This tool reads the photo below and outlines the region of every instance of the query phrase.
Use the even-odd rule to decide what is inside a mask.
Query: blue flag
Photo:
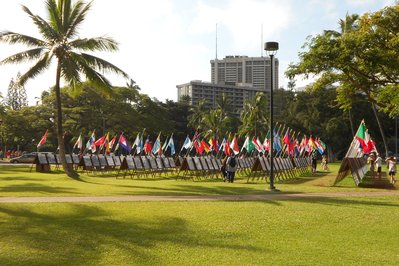
[[[119,141],[119,145],[129,153],[130,153],[130,147],[125,136],[122,134],[120,137]]]

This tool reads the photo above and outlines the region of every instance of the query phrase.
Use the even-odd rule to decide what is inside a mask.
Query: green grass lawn
[[[0,259],[1,265],[273,265],[399,265],[399,247],[397,223],[399,219],[399,205],[398,198],[347,199],[340,199],[246,202],[142,202],[69,204],[65,203],[17,204],[0,204],[0,244],[1,248]]]
[[[340,198],[251,201],[137,202],[75,203],[0,203],[0,265],[273,265],[399,265],[398,219],[399,195],[379,198]],[[172,176],[141,179],[120,179],[99,175],[95,176],[82,174],[80,181],[72,180],[57,171],[49,174],[29,172],[29,168],[0,165],[0,196],[76,196],[103,195],[212,195],[269,193],[265,181],[252,181],[248,184],[246,177],[239,177],[236,183],[230,184],[217,180],[175,180]],[[378,191],[370,188],[356,188],[351,178],[344,179],[338,186],[332,186],[339,164],[330,164],[331,172],[318,172],[316,176],[305,176],[276,183],[283,193],[351,191]]]

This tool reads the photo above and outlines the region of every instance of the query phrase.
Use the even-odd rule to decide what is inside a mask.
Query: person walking
[[[233,153],[232,155],[228,157],[226,164],[227,180],[229,183],[233,183],[234,181],[235,174],[237,167],[237,160],[235,154]]]
[[[381,174],[382,164],[382,160],[381,156],[377,153],[376,155],[375,164],[377,168],[377,176],[380,181],[381,179]]]
[[[375,178],[375,164],[376,156],[374,152],[372,152],[368,157],[367,162],[370,166],[369,168],[370,174],[372,178]]]
[[[386,159],[387,164],[390,178],[391,179],[391,183],[394,184],[396,183],[395,175],[396,173],[396,161],[397,161],[396,157],[392,156],[390,156],[390,157]]]
[[[311,163],[312,173],[313,175],[316,174],[317,168],[317,151],[315,150],[313,150],[311,154]]]
[[[228,156],[227,156],[223,158],[221,164],[222,162],[221,170],[220,168],[223,177],[223,181],[226,182],[227,180],[227,175],[226,166],[228,158]]]

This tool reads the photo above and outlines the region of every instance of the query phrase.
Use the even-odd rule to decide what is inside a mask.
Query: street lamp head
[[[277,42],[266,42],[264,46],[264,49],[269,56],[271,55],[275,55],[276,54],[278,49],[279,49],[279,43]]]

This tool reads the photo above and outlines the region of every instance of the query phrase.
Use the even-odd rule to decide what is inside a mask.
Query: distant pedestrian
[[[390,178],[391,179],[391,183],[394,184],[396,183],[395,174],[396,176],[396,161],[397,161],[396,157],[392,156],[390,156],[390,157],[386,159],[388,169]]]
[[[237,167],[237,160],[234,153],[229,157],[228,158],[226,162],[227,180],[229,183],[233,183],[234,181],[235,174]]]
[[[222,160],[222,164],[221,169],[220,169],[222,174],[223,180],[225,183],[227,180],[227,174],[226,165],[228,157],[229,156],[224,157]]]
[[[367,161],[370,166],[369,167],[370,174],[373,179],[375,176],[375,163],[376,157],[375,153],[371,153],[369,156]]]
[[[321,164],[323,170],[325,171],[329,171],[328,164],[327,156],[326,155],[322,155],[322,159]]]
[[[381,179],[381,175],[382,163],[382,159],[381,157],[377,152],[376,156],[375,163],[377,170],[377,175],[378,179]]]
[[[312,174],[316,174],[317,168],[317,151],[315,150],[313,150],[311,154],[311,162]]]

